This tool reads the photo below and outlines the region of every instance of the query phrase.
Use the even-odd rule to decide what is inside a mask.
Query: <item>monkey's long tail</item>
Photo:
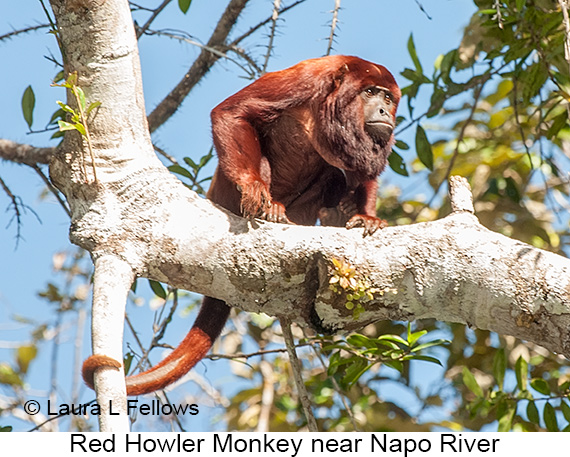
[[[223,301],[209,297],[204,297],[200,311],[194,324],[184,339],[167,357],[154,367],[142,373],[126,378],[127,392],[129,396],[146,394],[163,388],[181,378],[205,356],[222,330],[229,316],[230,308]],[[93,389],[94,385],[93,379],[95,371],[99,368],[106,367],[121,368],[121,363],[107,356],[101,355],[93,355],[84,362],[82,372],[84,380],[89,387]]]

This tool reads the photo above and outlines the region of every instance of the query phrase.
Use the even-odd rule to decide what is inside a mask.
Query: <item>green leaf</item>
[[[408,51],[416,69],[417,73],[422,74],[423,74],[423,70],[417,54],[413,38],[413,34],[410,34],[407,45]]]
[[[463,377],[463,381],[466,387],[478,397],[481,398],[484,396],[483,392],[481,388],[477,382],[474,375],[470,372],[468,368],[464,366],[462,372]]]
[[[540,378],[534,378],[536,379],[531,380],[531,387],[538,392],[545,395],[550,395],[551,392],[549,387],[547,383],[544,379]]]
[[[521,78],[524,84],[522,92],[523,98],[525,103],[529,103],[530,100],[538,94],[540,90],[548,79],[548,69],[542,62],[538,62],[531,65],[522,73],[523,77]]]
[[[418,157],[423,164],[431,171],[433,171],[433,154],[432,147],[428,140],[424,129],[419,125],[418,125],[416,133],[416,152]]]
[[[189,157],[184,157],[183,161],[195,171],[199,170],[199,166]]]
[[[527,389],[528,368],[528,364],[525,359],[519,356],[515,365],[515,371],[517,382],[517,386],[519,390],[523,391]]]
[[[54,125],[58,119],[64,119],[65,117],[65,112],[64,110],[60,108],[53,113],[48,124],[49,125]]]
[[[543,415],[544,420],[547,430],[551,432],[555,432],[559,430],[558,424],[557,422],[556,413],[554,408],[551,404],[547,402],[544,408]]]
[[[59,130],[62,132],[72,130],[77,130],[76,125],[65,121],[59,120],[58,122]]]
[[[10,432],[14,429],[13,428],[12,426],[0,426],[0,432]]]
[[[185,14],[187,13],[191,4],[192,0],[178,0],[179,7],[181,11]]]
[[[205,155],[201,157],[199,165],[198,165],[200,169],[204,167],[213,157],[214,156],[213,151],[213,147],[211,147],[208,153]]]
[[[427,116],[429,118],[436,116],[441,110],[446,99],[446,95],[444,91],[440,88],[436,88],[433,93],[430,102],[430,107],[428,111]]]
[[[567,402],[563,399],[561,401],[561,410],[565,419],[569,422],[570,422],[570,407]]]
[[[391,350],[401,350],[400,345],[397,344],[391,341],[386,340],[382,340],[376,339],[376,344],[380,346],[389,348]]]
[[[125,373],[125,375],[129,373],[132,363],[132,362],[134,358],[134,354],[131,352],[129,352],[124,356],[123,360],[123,364]]]
[[[518,12],[521,12],[525,6],[526,0],[516,0],[516,8]]]
[[[155,295],[162,299],[166,300],[167,294],[166,290],[164,288],[160,282],[152,280],[149,279],[149,284],[151,288]]]
[[[77,85],[78,76],[76,71],[73,71],[75,72],[69,74],[67,79],[65,83],[64,82],[64,86],[71,89],[75,86]]]
[[[443,81],[447,83],[451,81],[450,78],[450,73],[457,56],[457,50],[452,50],[445,55],[441,63],[440,69],[440,73]]]
[[[526,412],[529,421],[537,425],[539,425],[540,421],[538,409],[534,401],[529,401],[527,407]]]
[[[402,356],[402,360],[406,361],[409,360],[419,360],[428,362],[436,364],[442,367],[442,363],[437,358],[425,355],[417,354],[410,354],[403,357]]]
[[[30,84],[25,90],[23,94],[21,103],[22,105],[22,110],[24,118],[30,130],[33,123],[33,113],[35,105],[35,94]]]
[[[347,341],[350,345],[358,347],[375,348],[377,346],[374,342],[374,341],[367,337],[363,335],[359,334],[351,334],[347,339]]]
[[[411,350],[413,352],[417,352],[425,349],[428,348],[436,346],[441,346],[445,345],[450,344],[450,340],[441,339],[438,339],[431,341],[414,346]]]
[[[74,123],[76,124],[73,124],[75,128],[82,136],[86,136],[86,131],[83,125],[84,124],[78,123]]]
[[[513,419],[516,411],[516,402],[502,401],[499,406],[497,413],[498,417],[498,432],[507,432],[511,430],[512,426]]]
[[[506,183],[505,192],[506,196],[516,203],[519,203],[521,199],[521,195],[518,188],[516,181],[511,177],[507,177],[506,179],[505,177],[505,185]]]
[[[426,76],[418,72],[408,68],[405,68],[401,73],[402,76],[411,81],[412,81],[418,85],[427,83],[431,83],[431,80]],[[402,89],[402,93],[405,93],[412,98],[416,95],[418,87],[413,88],[409,85],[408,88]]]
[[[0,384],[8,385],[13,386],[18,386],[22,387],[24,384],[22,380],[18,374],[6,363],[0,363]]]
[[[503,391],[503,383],[506,370],[506,358],[505,354],[504,349],[500,348],[496,353],[494,358],[493,367],[493,374],[498,385],[500,390]]]
[[[73,108],[61,101],[57,101],[56,103],[60,106],[61,110],[68,113],[73,115],[76,116],[77,114]]]
[[[342,383],[347,387],[351,387],[372,365],[368,363],[362,359],[356,359],[350,366],[346,371],[345,375],[342,379]]]
[[[407,170],[406,165],[401,155],[396,152],[393,149],[391,153],[388,157],[388,163],[391,169],[396,173],[403,176],[410,176]]]
[[[85,114],[87,117],[91,112],[91,111],[100,106],[101,106],[102,103],[100,101],[96,101],[96,102],[91,103],[87,109],[87,110]]]
[[[79,87],[76,86],[74,89],[76,91],[80,103],[81,111],[84,112],[86,111],[86,99],[84,91]]]
[[[411,327],[408,327],[408,334],[407,339],[410,346],[412,346],[423,336],[427,334],[427,330],[423,330],[411,333]]]
[[[401,140],[396,140],[395,144],[394,146],[401,150],[409,150],[410,148],[410,146],[405,142]]]
[[[180,175],[190,179],[193,179],[194,177],[187,169],[179,165],[175,164],[174,165],[168,166],[168,170],[172,172]]]
[[[397,360],[387,360],[389,361],[385,361],[384,364],[385,365],[396,370],[401,373],[403,372],[403,363]]]
[[[56,75],[53,80],[54,84],[59,83],[59,82],[64,80],[65,76],[65,75],[63,70],[60,70]]]
[[[333,376],[338,370],[339,365],[340,367],[340,352],[337,351],[332,354],[329,359],[329,365],[327,371],[328,376]]]
[[[399,344],[403,345],[405,347],[409,347],[408,342],[398,335],[389,334],[385,335],[381,335],[380,337],[376,338],[379,341],[390,341]]]
[[[563,112],[553,118],[552,122],[545,135],[548,139],[552,139],[553,137],[557,136],[561,129],[567,125],[568,113],[566,109]]]
[[[29,364],[33,361],[37,354],[37,347],[34,345],[27,345],[21,346],[17,349],[16,359],[21,373],[26,373],[28,370]]]

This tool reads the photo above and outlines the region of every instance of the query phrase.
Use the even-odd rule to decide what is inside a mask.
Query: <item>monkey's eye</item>
[[[364,92],[367,96],[372,97],[376,95],[380,92],[380,88],[372,86],[365,89]]]
[[[385,101],[388,103],[392,103],[393,99],[392,95],[388,92],[385,92],[384,97]]]

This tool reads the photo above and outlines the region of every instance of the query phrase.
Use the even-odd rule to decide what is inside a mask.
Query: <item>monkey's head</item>
[[[320,137],[322,144],[327,144],[329,148],[324,148],[321,154],[326,161],[340,169],[359,172],[368,178],[376,177],[384,168],[395,140],[393,133],[396,123],[396,112],[401,96],[400,90],[393,76],[385,67],[357,58],[347,57],[345,62],[333,75],[331,90],[322,104],[319,115]]]

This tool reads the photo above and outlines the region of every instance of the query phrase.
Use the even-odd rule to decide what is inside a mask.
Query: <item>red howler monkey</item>
[[[393,77],[385,67],[352,56],[330,56],[304,61],[288,69],[266,74],[217,106],[211,113],[213,138],[219,161],[207,197],[236,214],[276,222],[314,225],[320,218],[322,225],[344,225],[348,228],[362,226],[365,235],[371,234],[386,224],[376,217],[377,176],[384,170],[394,139],[395,116],[401,93]],[[230,309],[223,301],[205,296],[196,321],[187,336],[172,353],[152,369],[126,379],[127,395],[139,395],[163,388],[185,374],[204,357],[225,325]],[[87,384],[93,388],[93,373],[100,367],[121,367],[120,363],[106,356],[93,355],[83,364],[83,376]]]

